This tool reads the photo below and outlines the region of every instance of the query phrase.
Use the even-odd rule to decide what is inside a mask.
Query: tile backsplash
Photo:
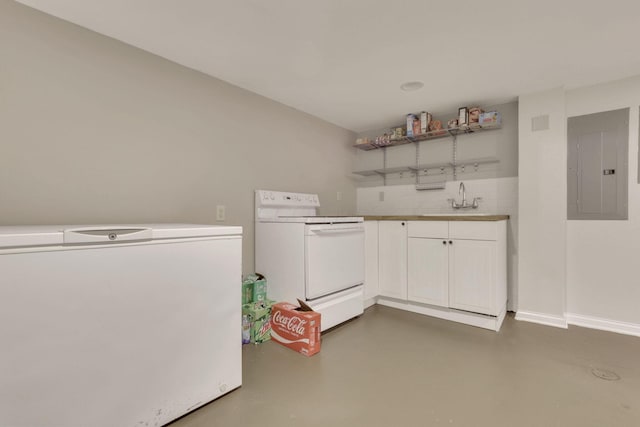
[[[446,200],[453,198],[459,203],[462,196],[458,194],[460,182],[464,182],[466,190],[467,199],[470,204],[474,197],[482,197],[478,209],[467,209],[468,213],[487,213],[506,214],[517,216],[518,199],[517,195],[518,177],[510,177],[463,181],[448,181],[443,190],[431,190],[417,191],[414,185],[400,185],[357,188],[357,214],[362,215],[412,215],[438,213],[462,212],[464,211],[451,209],[451,204]]]

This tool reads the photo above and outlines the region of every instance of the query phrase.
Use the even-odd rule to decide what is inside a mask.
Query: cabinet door
[[[378,221],[365,221],[364,225],[365,229],[365,272],[364,295],[365,302],[370,299],[376,297],[379,293],[378,266],[378,253],[379,249],[378,232]]]
[[[449,246],[449,307],[468,311],[491,315],[498,315],[495,304],[496,280],[496,241],[469,240],[452,240]]]
[[[449,274],[448,267],[448,249],[447,240],[443,239],[421,238],[408,238],[408,300],[440,306],[447,307],[449,302],[448,287]]]
[[[379,270],[379,289],[380,295],[394,298],[407,300],[407,221],[379,221],[378,229],[379,231],[379,254],[378,258]]]

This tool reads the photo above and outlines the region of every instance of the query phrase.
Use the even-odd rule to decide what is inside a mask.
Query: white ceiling
[[[640,14],[640,3],[636,0],[612,0],[605,2],[577,0],[463,0],[457,1],[395,0],[70,0],[19,0],[22,3],[208,74],[357,132],[402,123],[405,113],[427,110],[436,113],[449,113],[464,105],[486,105],[515,99],[518,95],[561,86],[571,88],[640,74],[640,58],[636,39]],[[399,84],[411,80],[423,80],[426,86],[417,92],[402,92]]]

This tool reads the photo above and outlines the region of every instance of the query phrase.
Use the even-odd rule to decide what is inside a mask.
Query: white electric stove
[[[323,331],[363,313],[364,253],[364,222],[362,217],[348,216],[316,216],[320,203],[317,195],[309,194],[256,190],[255,195],[255,258],[256,270],[267,278],[269,298],[281,301],[296,302],[296,298],[304,300],[316,311],[320,312]]]

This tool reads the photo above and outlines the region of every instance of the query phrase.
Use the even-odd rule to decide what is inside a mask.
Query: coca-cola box
[[[306,356],[312,356],[320,351],[321,341],[320,337],[321,327],[321,314],[312,310],[309,306],[299,300],[300,306],[285,302],[277,303],[273,305],[271,315],[271,336],[272,340],[292,349]]]

